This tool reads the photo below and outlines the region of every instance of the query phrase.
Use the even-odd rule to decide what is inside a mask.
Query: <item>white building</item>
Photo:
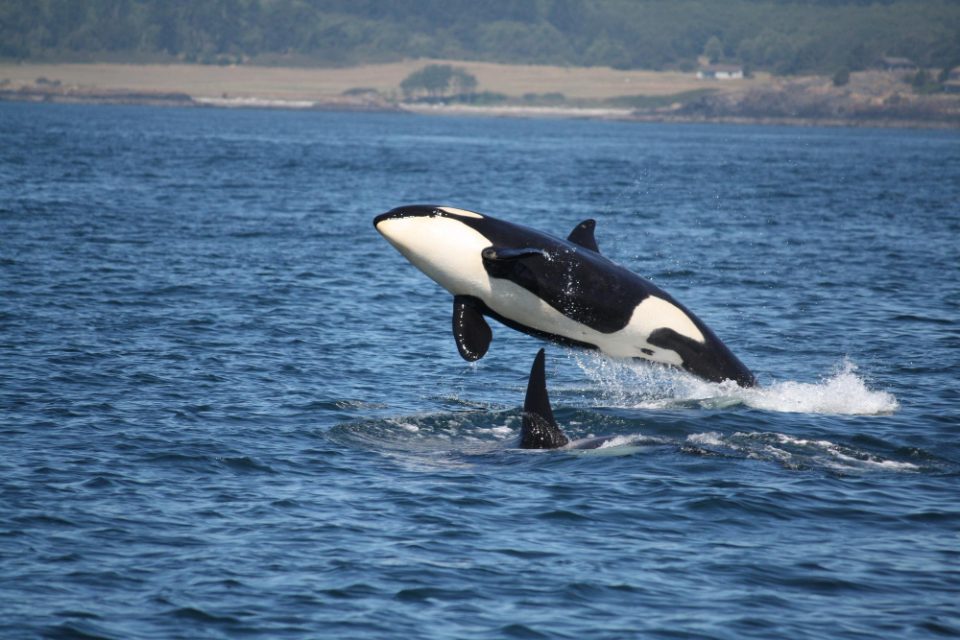
[[[738,65],[728,65],[718,64],[704,67],[697,71],[697,79],[714,79],[718,80],[741,79],[744,77],[743,68]]]

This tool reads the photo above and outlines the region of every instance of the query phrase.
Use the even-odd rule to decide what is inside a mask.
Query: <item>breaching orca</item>
[[[709,381],[733,380],[743,386],[754,386],[755,377],[701,320],[657,286],[601,255],[594,237],[595,220],[580,222],[565,240],[519,225],[465,210],[432,205],[413,205],[396,208],[373,219],[375,228],[414,265],[454,295],[453,331],[461,357],[471,362],[484,356],[493,336],[484,316],[489,316],[514,329],[565,345],[597,349],[613,357],[643,359],[680,367]]]

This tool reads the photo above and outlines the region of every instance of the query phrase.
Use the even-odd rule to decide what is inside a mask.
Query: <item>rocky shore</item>
[[[188,107],[253,108],[335,110],[360,111],[394,111],[401,110],[398,105],[382,100],[332,96],[314,100],[299,100],[254,96],[220,97],[192,96],[183,92],[153,91],[131,91],[119,89],[105,89],[93,87],[80,87],[55,83],[35,85],[0,86],[0,101],[43,102],[78,104],[148,105],[153,106]]]

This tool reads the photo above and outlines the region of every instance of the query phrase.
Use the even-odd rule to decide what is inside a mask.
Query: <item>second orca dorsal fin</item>
[[[467,361],[477,361],[486,354],[492,339],[492,331],[484,318],[476,300],[469,296],[458,296],[454,296],[454,305],[452,321],[453,333],[459,353]]]
[[[568,241],[593,251],[599,253],[599,249],[594,234],[596,225],[596,221],[592,219],[587,219],[580,223],[572,230],[567,239]]]
[[[569,441],[558,426],[555,421],[547,392],[545,378],[545,351],[541,347],[534,361],[529,377],[524,404],[520,447],[526,449],[552,449],[565,446]]]

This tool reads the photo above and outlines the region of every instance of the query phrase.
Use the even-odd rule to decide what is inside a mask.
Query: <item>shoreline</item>
[[[521,86],[539,89],[568,87],[594,77],[593,92],[607,96],[621,90],[642,91],[641,96],[673,96],[694,86],[715,90],[706,99],[651,109],[606,105],[599,98],[579,100],[587,104],[517,104],[514,98],[498,105],[434,104],[401,101],[388,87],[398,85],[403,73],[422,64],[423,60],[345,69],[308,69],[272,68],[96,64],[92,65],[0,64],[0,101],[136,105],[201,108],[301,110],[400,113],[430,116],[448,116],[611,120],[627,122],[640,122],[798,126],[952,129],[960,128],[960,96],[935,96],[927,100],[939,109],[904,111],[896,105],[928,98],[903,98],[893,77],[875,72],[863,72],[856,104],[849,98],[851,90],[840,96],[848,103],[820,105],[825,116],[808,110],[810,97],[822,101],[832,88],[820,78],[774,79],[766,76],[736,84],[698,84],[675,72],[617,72],[610,70],[548,68],[541,74],[546,80],[539,85],[533,73],[538,67],[468,63],[491,74],[490,86]],[[797,101],[795,112],[765,114],[754,105],[744,114],[743,102],[773,95],[793,95]],[[366,80],[371,86],[358,91],[357,84]]]
[[[12,91],[0,89],[0,102],[23,102],[69,104],[146,106],[175,108],[252,109],[265,109],[283,111],[303,111],[395,113],[435,117],[483,117],[533,119],[577,119],[643,123],[699,124],[732,124],[736,125],[850,128],[891,128],[939,130],[960,128],[957,123],[937,120],[882,118],[872,119],[735,116],[731,115],[712,116],[689,114],[645,114],[626,109],[561,106],[554,107],[513,105],[487,106],[463,105],[430,105],[410,103],[380,104],[347,100],[311,101],[258,98],[194,98],[186,94],[170,94],[141,92],[61,93]]]

